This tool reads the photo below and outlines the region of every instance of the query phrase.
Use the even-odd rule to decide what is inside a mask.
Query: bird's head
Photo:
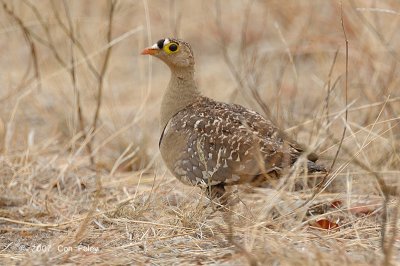
[[[181,40],[172,38],[166,38],[158,41],[152,46],[147,48],[142,51],[141,55],[151,55],[156,57],[160,59],[167,64],[170,68],[181,68],[190,67],[194,65],[194,58],[192,50],[189,44]]]

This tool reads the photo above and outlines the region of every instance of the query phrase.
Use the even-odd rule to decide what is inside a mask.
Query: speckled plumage
[[[283,169],[292,165],[300,155],[302,150],[298,144],[292,141],[288,142],[285,135],[269,121],[257,113],[239,105],[222,103],[205,97],[199,97],[195,102],[182,110],[172,117],[166,126],[160,139],[161,154],[169,153],[172,146],[180,151],[174,159],[166,161],[168,167],[177,178],[186,184],[207,186],[222,183],[226,185],[252,182],[261,175],[267,174],[279,177]],[[325,170],[310,160],[308,171],[323,171]],[[177,145],[177,143],[184,143],[184,145]]]
[[[162,39],[151,47],[144,50],[142,54],[150,54],[157,57],[166,63],[171,70],[171,79],[163,97],[161,108],[161,128],[163,129],[159,144],[162,157],[168,168],[178,179],[187,184],[208,187],[222,187],[226,185],[253,182],[270,177],[280,177],[283,170],[292,166],[304,151],[300,145],[288,137],[268,120],[257,113],[238,105],[218,102],[201,95],[194,81],[194,59],[192,50],[189,44],[177,39]],[[308,155],[307,170],[311,172],[325,172],[324,167],[315,163],[317,156],[313,153]],[[166,50],[171,42],[179,46],[179,50],[175,51]]]

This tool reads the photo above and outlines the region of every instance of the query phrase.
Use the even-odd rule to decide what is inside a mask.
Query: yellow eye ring
[[[168,54],[170,54],[175,53],[179,51],[179,45],[177,43],[173,42],[169,43],[165,45],[164,44],[163,50]]]

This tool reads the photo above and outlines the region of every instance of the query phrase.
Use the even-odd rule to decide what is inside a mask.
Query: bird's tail
[[[326,173],[327,171],[325,167],[324,166],[311,161],[309,161],[307,162],[308,172],[311,173],[315,173],[319,172],[322,173]]]

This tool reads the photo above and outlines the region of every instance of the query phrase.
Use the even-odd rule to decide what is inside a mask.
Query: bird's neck
[[[169,84],[164,94],[161,105],[161,130],[165,127],[168,122],[174,115],[187,106],[193,103],[201,96],[200,92],[197,87],[194,80],[194,66],[182,68],[171,68],[171,76]]]

